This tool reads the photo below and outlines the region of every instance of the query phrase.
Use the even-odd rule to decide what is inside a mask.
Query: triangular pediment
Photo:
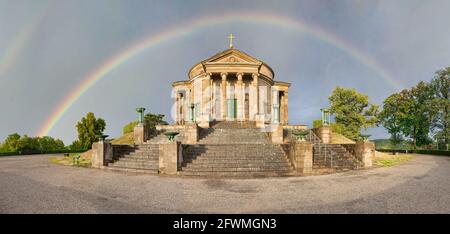
[[[227,63],[232,63],[253,64],[261,64],[261,61],[246,54],[238,50],[234,49],[230,49],[223,52],[217,54],[206,60],[204,60],[204,63],[218,63],[222,64]]]

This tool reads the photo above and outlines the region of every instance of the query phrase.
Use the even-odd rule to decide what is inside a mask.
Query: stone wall
[[[282,144],[282,148],[297,173],[304,175],[308,175],[312,174],[313,158],[313,146],[310,142],[306,141],[293,141],[288,144]]]

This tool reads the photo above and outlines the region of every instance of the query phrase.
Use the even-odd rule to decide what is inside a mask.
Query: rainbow
[[[115,55],[94,70],[89,74],[63,99],[45,122],[37,135],[42,136],[47,135],[61,118],[82,95],[110,72],[125,62],[150,48],[153,48],[173,39],[191,35],[206,27],[216,26],[236,22],[241,22],[268,25],[293,30],[304,33],[329,44],[345,52],[375,72],[383,79],[391,85],[395,87],[399,86],[382,66],[372,59],[359,51],[354,47],[340,39],[334,35],[324,31],[313,25],[308,25],[299,20],[264,12],[231,12],[225,14],[203,17],[197,19],[190,22],[184,23],[170,29],[148,37],[136,43]]]
[[[53,1],[47,1],[46,4],[42,5],[39,10],[32,14],[28,21],[28,24],[23,27],[19,32],[17,36],[13,41],[12,45],[8,47],[0,58],[0,80],[4,74],[13,66],[21,52],[24,47],[31,38],[35,31],[38,27],[39,23],[47,16],[50,11],[52,4],[49,4]]]

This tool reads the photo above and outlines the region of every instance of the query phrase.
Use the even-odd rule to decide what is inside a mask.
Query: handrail
[[[321,139],[310,129],[308,134],[309,140],[313,145],[317,147],[318,151],[318,155],[322,155],[322,149],[323,147],[324,159],[325,166],[327,163],[327,157],[330,163],[330,167],[333,167],[335,163],[334,159],[335,157],[335,153],[331,150],[327,148],[327,144],[322,143]],[[314,159],[313,157],[313,161],[314,163]]]

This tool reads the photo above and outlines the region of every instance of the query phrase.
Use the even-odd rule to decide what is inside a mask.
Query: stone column
[[[253,84],[256,89],[255,90],[256,94],[255,92],[256,107],[255,105],[256,110],[256,114],[259,115],[260,113],[259,98],[260,100],[259,93],[259,74],[255,73],[253,73],[252,76],[253,80]]]
[[[209,90],[210,92],[210,105],[209,105],[211,121],[212,120],[215,118],[215,106],[214,108],[215,102],[214,103],[215,96],[214,89],[215,87],[213,85],[213,79],[211,78],[212,74],[212,73],[209,74],[210,78]]]
[[[243,73],[237,73],[236,76],[237,76],[237,80],[235,88],[235,93],[237,97],[237,119],[242,121],[243,119],[244,121],[244,101],[243,92],[244,94],[243,88],[243,84],[242,80],[243,76]]]
[[[183,96],[182,98],[182,93],[177,93],[177,115],[176,120],[177,118],[177,124],[179,125],[183,124],[182,121],[183,123],[182,119],[183,121],[182,110],[183,106],[182,102]]]
[[[288,123],[288,91],[285,91],[284,93],[282,105],[283,114],[282,117],[282,123],[283,125],[287,125]]]
[[[201,103],[202,109],[202,115],[211,115],[210,110],[211,102],[210,104],[211,96],[211,89],[210,85],[211,79],[211,74],[207,72],[206,76],[202,82],[202,105]]]
[[[221,73],[222,82],[221,83],[221,110],[222,120],[225,120],[227,115],[227,108],[226,110],[227,104],[226,96],[227,90],[227,81],[226,79],[228,74],[224,72],[225,73]]]

